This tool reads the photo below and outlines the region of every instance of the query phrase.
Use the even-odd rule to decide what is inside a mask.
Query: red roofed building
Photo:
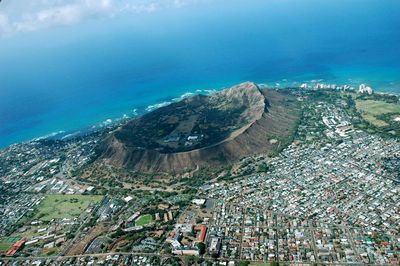
[[[202,225],[198,225],[194,227],[194,230],[200,230],[200,232],[199,236],[197,240],[197,242],[204,242],[205,240],[207,230],[207,226]]]
[[[173,230],[168,236],[166,240],[167,243],[172,243],[174,240],[174,238],[176,234],[176,230]]]
[[[171,232],[170,233],[168,236],[169,238],[173,238],[175,236],[176,232],[176,230],[174,230]]]
[[[12,256],[24,245],[25,241],[26,240],[20,239],[22,240],[19,240],[15,243],[13,245],[10,250],[7,251],[6,256]]]

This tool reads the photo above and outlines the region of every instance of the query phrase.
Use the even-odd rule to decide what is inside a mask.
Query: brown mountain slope
[[[100,159],[112,165],[142,172],[182,172],[199,167],[208,166],[217,167],[232,163],[245,156],[260,153],[274,152],[280,144],[272,144],[269,140],[276,137],[283,138],[289,136],[294,129],[298,116],[299,111],[295,100],[272,90],[261,91],[254,83],[248,82],[209,96],[195,96],[156,110],[130,122],[113,133],[100,147]]]

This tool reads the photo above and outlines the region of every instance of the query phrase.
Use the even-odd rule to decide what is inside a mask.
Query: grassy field
[[[0,253],[4,253],[8,251],[11,247],[13,243],[10,243],[6,241],[0,240]]]
[[[153,222],[153,218],[152,215],[149,214],[141,216],[138,220],[137,220],[135,224],[137,225],[135,226],[141,226],[149,224]]]
[[[382,101],[370,100],[356,100],[356,106],[357,110],[361,113],[364,119],[376,126],[381,127],[389,125],[384,121],[381,120],[376,117],[383,114],[392,113],[399,113],[400,115],[400,104],[388,103]]]
[[[34,219],[38,219],[44,221],[48,221],[52,219],[64,219],[62,218],[71,219],[77,217],[91,204],[95,204],[101,201],[103,197],[94,195],[47,195],[43,201],[39,205],[36,212]]]
[[[4,253],[8,251],[15,242],[21,239],[20,237],[2,237],[4,238],[0,238],[0,253]]]

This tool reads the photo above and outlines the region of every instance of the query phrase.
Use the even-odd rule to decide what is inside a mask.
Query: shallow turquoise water
[[[62,130],[68,131],[77,130],[111,119],[134,114],[133,110],[144,111],[147,106],[170,100],[187,92],[194,92],[198,89],[218,89],[248,80],[268,84],[300,82],[318,79],[334,83],[368,83],[378,90],[400,93],[400,17],[397,13],[400,8],[400,0],[351,0],[347,1],[329,0],[324,1],[310,0],[301,1],[293,0],[236,0],[232,1],[214,1],[178,9],[170,9],[144,14],[127,14],[109,18],[95,18],[69,27],[58,27],[31,33],[25,33],[1,39],[0,60],[0,147]]]

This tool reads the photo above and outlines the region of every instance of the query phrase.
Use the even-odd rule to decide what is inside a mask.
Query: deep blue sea
[[[343,84],[367,83],[377,90],[400,93],[400,0],[235,0],[229,1],[215,0],[175,9],[169,8],[148,13],[122,14],[116,16],[91,18],[74,25],[54,28],[0,38],[0,147],[42,136],[57,131],[73,131],[99,124],[108,119],[116,120],[124,115],[131,116],[137,111],[142,113],[150,105],[168,101],[185,93],[198,90],[219,89],[247,80],[269,84],[299,82],[321,79],[325,82]]]

